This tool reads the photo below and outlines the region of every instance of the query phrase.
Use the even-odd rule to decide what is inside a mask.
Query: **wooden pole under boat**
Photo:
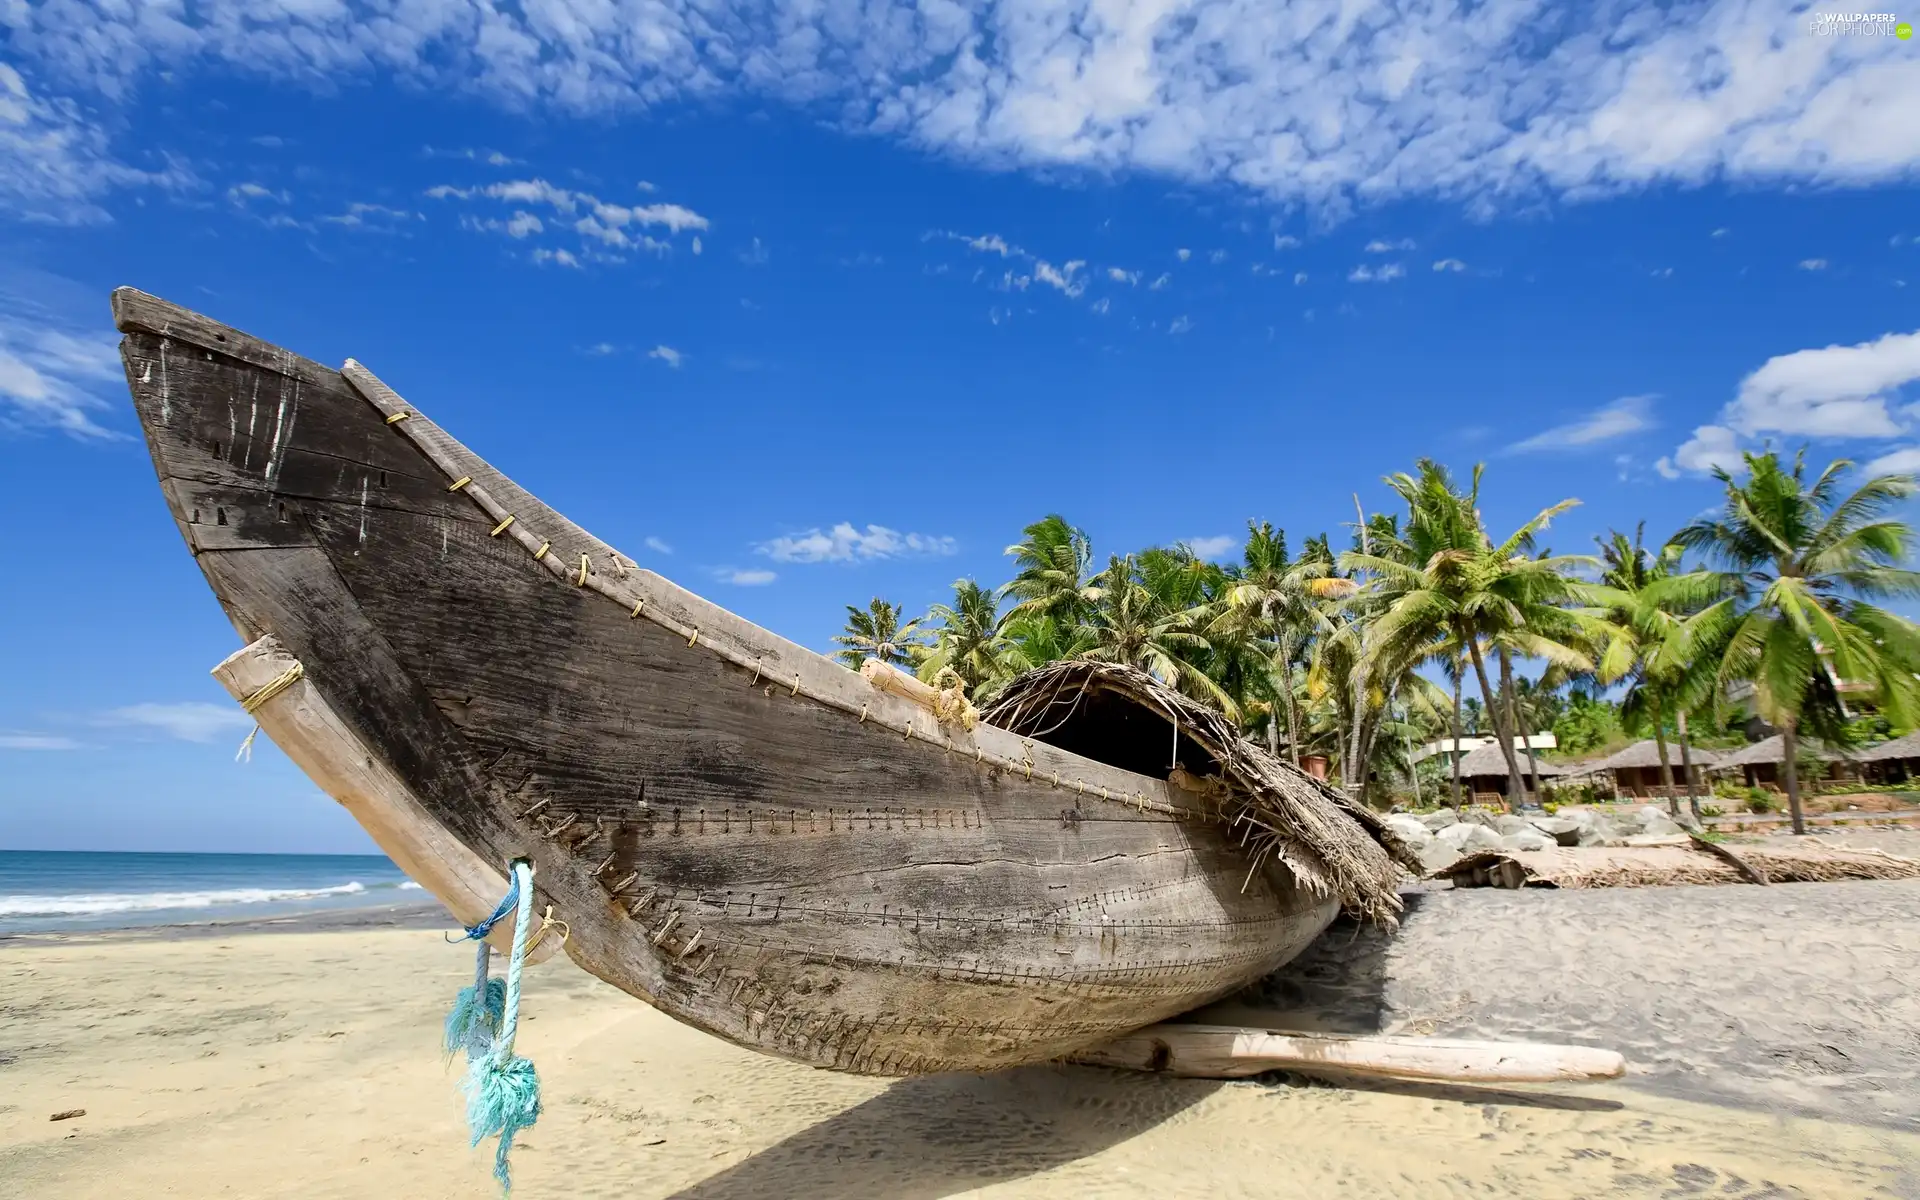
[[[1078,1063],[1213,1079],[1241,1078],[1275,1070],[1317,1070],[1469,1084],[1583,1081],[1618,1078],[1625,1072],[1624,1058],[1617,1052],[1587,1047],[1391,1036],[1358,1036],[1286,1032],[1247,1027],[1168,1023],[1148,1027],[1072,1057]]]

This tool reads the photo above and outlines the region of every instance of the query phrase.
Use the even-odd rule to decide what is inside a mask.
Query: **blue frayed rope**
[[[488,978],[490,947],[485,940],[477,942],[475,981],[473,985],[461,989],[444,1023],[444,1049],[449,1058],[463,1051],[469,1062],[489,1052],[500,1027],[505,1005],[505,981]]]
[[[498,1036],[481,1052],[471,1057],[463,1088],[467,1096],[467,1115],[474,1147],[488,1136],[498,1136],[494,1173],[504,1189],[511,1187],[508,1159],[515,1134],[535,1124],[541,1110],[538,1079],[532,1062],[513,1053],[518,1021],[522,974],[531,932],[533,897],[531,864],[521,859],[511,865],[513,884],[509,899],[516,899],[514,937],[504,986]],[[494,980],[486,983],[489,1002]],[[486,925],[504,915],[498,912]]]
[[[450,942],[484,939],[490,934],[495,925],[511,911],[515,909],[521,893],[520,879],[517,874],[510,872],[508,889],[504,897],[491,914],[473,926],[465,928],[463,935],[458,938],[448,938]]]

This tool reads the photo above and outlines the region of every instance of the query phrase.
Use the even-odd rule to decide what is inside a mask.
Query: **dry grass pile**
[[[1706,851],[1686,846],[1587,847],[1518,853],[1489,850],[1462,858],[1443,873],[1458,886],[1513,886],[1516,879],[1526,886],[1569,888],[1635,887],[1738,884],[1747,882],[1735,867]],[[1818,846],[1751,846],[1725,847],[1772,883],[1920,879],[1920,860],[1904,858],[1876,850]]]
[[[1202,764],[1183,762],[1207,803],[1208,818],[1237,830],[1251,858],[1249,874],[1270,858],[1278,859],[1310,893],[1333,896],[1356,915],[1388,925],[1396,924],[1401,905],[1398,893],[1403,867],[1417,875],[1421,865],[1371,810],[1242,738],[1224,716],[1175,692],[1144,671],[1110,663],[1068,661],[1049,664],[1015,678],[1002,689],[981,718],[990,724],[1046,743],[1071,724],[1079,747],[1091,736],[1086,723],[1136,718],[1143,713],[1168,723],[1212,761]],[[1124,706],[1087,705],[1086,698],[1097,693],[1121,699]]]

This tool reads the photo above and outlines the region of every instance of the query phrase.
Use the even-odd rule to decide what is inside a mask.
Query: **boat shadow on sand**
[[[674,1200],[736,1200],[773,1195],[828,1195],[847,1200],[932,1200],[1053,1169],[1127,1141],[1197,1106],[1223,1087],[1343,1087],[1445,1103],[1595,1111],[1619,1110],[1618,1101],[1555,1092],[1332,1076],[1310,1078],[1280,1072],[1243,1083],[1187,1079],[1085,1066],[1045,1064],[986,1074],[950,1074],[903,1079],[876,1095],[675,1194]],[[1392,934],[1341,919],[1297,960],[1232,999],[1196,1015],[1199,1019],[1258,1016],[1293,1027],[1357,1033],[1378,1031],[1386,1017],[1387,951]]]

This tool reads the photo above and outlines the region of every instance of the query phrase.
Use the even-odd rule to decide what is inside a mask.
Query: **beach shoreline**
[[[544,1079],[547,1112],[514,1152],[520,1196],[792,1197],[1083,1196],[1435,1196],[1471,1187],[1477,1195],[1920,1196],[1920,1133],[1909,1081],[1920,1055],[1908,1030],[1920,1024],[1897,973],[1920,949],[1920,883],[1846,883],[1572,892],[1420,892],[1400,935],[1382,940],[1343,923],[1291,967],[1211,1015],[1257,1023],[1573,1041],[1626,1051],[1631,1075],[1614,1085],[1491,1088],[1279,1077],[1224,1085],[1065,1065],[895,1081],[839,1075],[753,1054],[683,1026],[562,962],[529,970],[522,1044]],[[455,1078],[438,1053],[440,1017],[472,967],[439,906],[426,904],[120,931],[15,936],[1,943],[0,1171],[34,1197],[88,1197],[107,1190],[262,1196],[491,1196],[487,1152],[467,1150]],[[1834,932],[1834,913],[1854,913],[1853,934]],[[1760,997],[1764,1011],[1727,1012]]]
[[[176,941],[210,937],[274,933],[285,934],[336,932],[347,933],[382,929],[405,930],[443,929],[456,933],[460,927],[439,902],[425,899],[259,916],[99,928],[43,930],[0,933],[0,948],[45,946],[132,941]]]

